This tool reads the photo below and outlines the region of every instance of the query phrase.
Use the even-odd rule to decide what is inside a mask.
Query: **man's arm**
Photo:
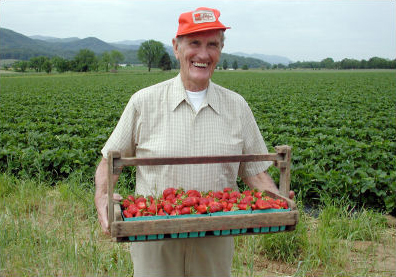
[[[260,191],[268,190],[277,194],[279,194],[279,190],[275,183],[269,174],[265,171],[256,175],[248,177],[242,178],[243,182],[247,185],[252,189],[257,189]],[[289,199],[293,199],[295,195],[294,191],[290,191],[289,194]]]
[[[96,170],[95,179],[95,204],[98,214],[98,218],[101,226],[104,233],[110,234],[109,230],[108,215],[108,205],[107,182],[108,173],[107,164],[107,159],[102,158]],[[113,200],[120,200],[122,199],[121,195],[117,194],[113,194]],[[119,175],[113,175],[113,184],[117,183]]]

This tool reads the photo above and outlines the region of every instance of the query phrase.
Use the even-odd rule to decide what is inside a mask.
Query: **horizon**
[[[21,33],[19,33],[14,30],[6,28],[0,27],[1,28],[10,30],[14,32],[22,35],[31,39],[45,41],[51,43],[53,42],[50,40],[66,40],[70,39],[77,40],[82,40],[92,38],[97,39],[107,44],[131,45],[140,45],[136,42],[146,41],[148,39],[121,40],[119,41],[106,41],[100,38],[92,36],[90,37],[83,37],[83,38],[75,36],[67,37],[61,37],[47,36],[39,34],[32,35],[28,35]],[[259,57],[253,57],[256,56],[266,56],[275,58],[286,59],[291,63],[302,62],[319,62],[327,58],[332,58],[336,62],[340,62],[344,59],[349,59],[361,61],[364,60],[368,60],[371,58],[377,57],[392,61],[392,60],[396,60],[396,54],[394,58],[388,58],[375,55],[367,59],[359,59],[351,57],[345,57],[339,60],[337,60],[332,57],[327,57],[323,59],[319,60],[293,60],[288,57],[279,55],[270,55],[262,53],[248,53],[241,51],[233,52],[231,53],[222,51],[222,53],[240,56],[256,58],[265,61],[265,60]],[[173,46],[164,44],[165,47],[171,47]],[[134,44],[124,44],[126,43],[130,43],[134,41]],[[64,44],[66,41],[63,41]]]
[[[349,58],[360,60],[376,56],[394,60],[396,47],[396,1],[359,0],[353,1],[344,0],[326,1],[303,0],[299,1],[279,0],[281,1],[225,0],[182,1],[138,0],[131,1],[121,0],[108,1],[98,0],[27,0],[0,1],[0,26],[28,36],[40,35],[61,38],[76,37],[80,38],[95,37],[106,42],[115,42],[125,40],[155,39],[169,46],[176,32],[179,13],[193,10],[199,6],[208,6],[221,10],[220,22],[232,28],[226,31],[226,42],[223,53],[242,52],[248,54],[256,53],[286,57],[293,61],[319,61],[329,57],[338,60]]]

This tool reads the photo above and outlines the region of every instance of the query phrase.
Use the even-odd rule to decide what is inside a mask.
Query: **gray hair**
[[[225,38],[225,33],[224,35],[225,31],[223,30],[219,30],[220,32],[221,45],[223,49]],[[185,35],[180,36],[176,37],[176,41],[177,45],[179,45],[183,39]]]

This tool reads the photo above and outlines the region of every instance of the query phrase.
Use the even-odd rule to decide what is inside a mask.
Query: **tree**
[[[30,59],[29,64],[30,62],[30,68],[32,68],[37,72],[41,72],[43,68],[44,63],[48,58],[44,56],[37,56],[39,57],[34,57]]]
[[[334,69],[334,60],[331,58],[325,58],[327,59],[323,59],[320,63],[320,67],[323,68],[330,69]]]
[[[171,63],[172,65],[171,60],[169,55],[166,51],[162,56],[159,62],[159,67],[163,70],[171,70]]]
[[[106,51],[107,52],[102,53],[101,58],[101,62],[104,66],[105,67],[105,71],[108,72],[109,70],[109,66],[111,62],[111,58],[110,54]]]
[[[56,69],[59,73],[63,73],[69,70],[70,70],[70,65],[69,61],[63,58],[57,56],[52,59],[52,62]]]
[[[164,46],[161,42],[153,40],[150,40],[143,42],[139,48],[138,53],[138,57],[140,61],[148,66],[148,71],[150,72],[152,67],[157,64],[165,52],[165,50]]]
[[[228,67],[228,63],[226,59],[224,59],[223,64],[222,66],[225,71]]]
[[[52,64],[50,60],[48,59],[44,62],[43,66],[43,70],[47,73],[49,74],[52,70]]]
[[[28,62],[26,61],[18,61],[14,63],[13,67],[15,71],[24,72],[25,72],[28,66]]]
[[[232,67],[234,70],[238,69],[238,63],[235,59],[232,65]]]
[[[248,65],[246,64],[244,64],[242,68],[242,70],[248,70]]]
[[[93,70],[96,70],[98,66],[97,60],[94,52],[88,49],[81,49],[78,53],[74,58],[74,64],[75,68],[72,68],[76,71],[81,72],[85,72]]]
[[[120,52],[116,50],[112,50],[110,54],[111,60],[111,61],[113,64],[114,69],[116,70],[120,62],[121,62],[125,59],[123,54]]]

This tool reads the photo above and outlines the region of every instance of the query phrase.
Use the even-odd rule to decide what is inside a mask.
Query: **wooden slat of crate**
[[[298,219],[298,211],[288,211],[290,212],[248,214],[240,215],[215,216],[188,218],[181,218],[141,221],[121,221],[113,222],[112,225],[111,232],[113,237],[121,237],[141,235],[163,234],[206,231],[235,229],[261,227],[282,226],[295,225]]]

